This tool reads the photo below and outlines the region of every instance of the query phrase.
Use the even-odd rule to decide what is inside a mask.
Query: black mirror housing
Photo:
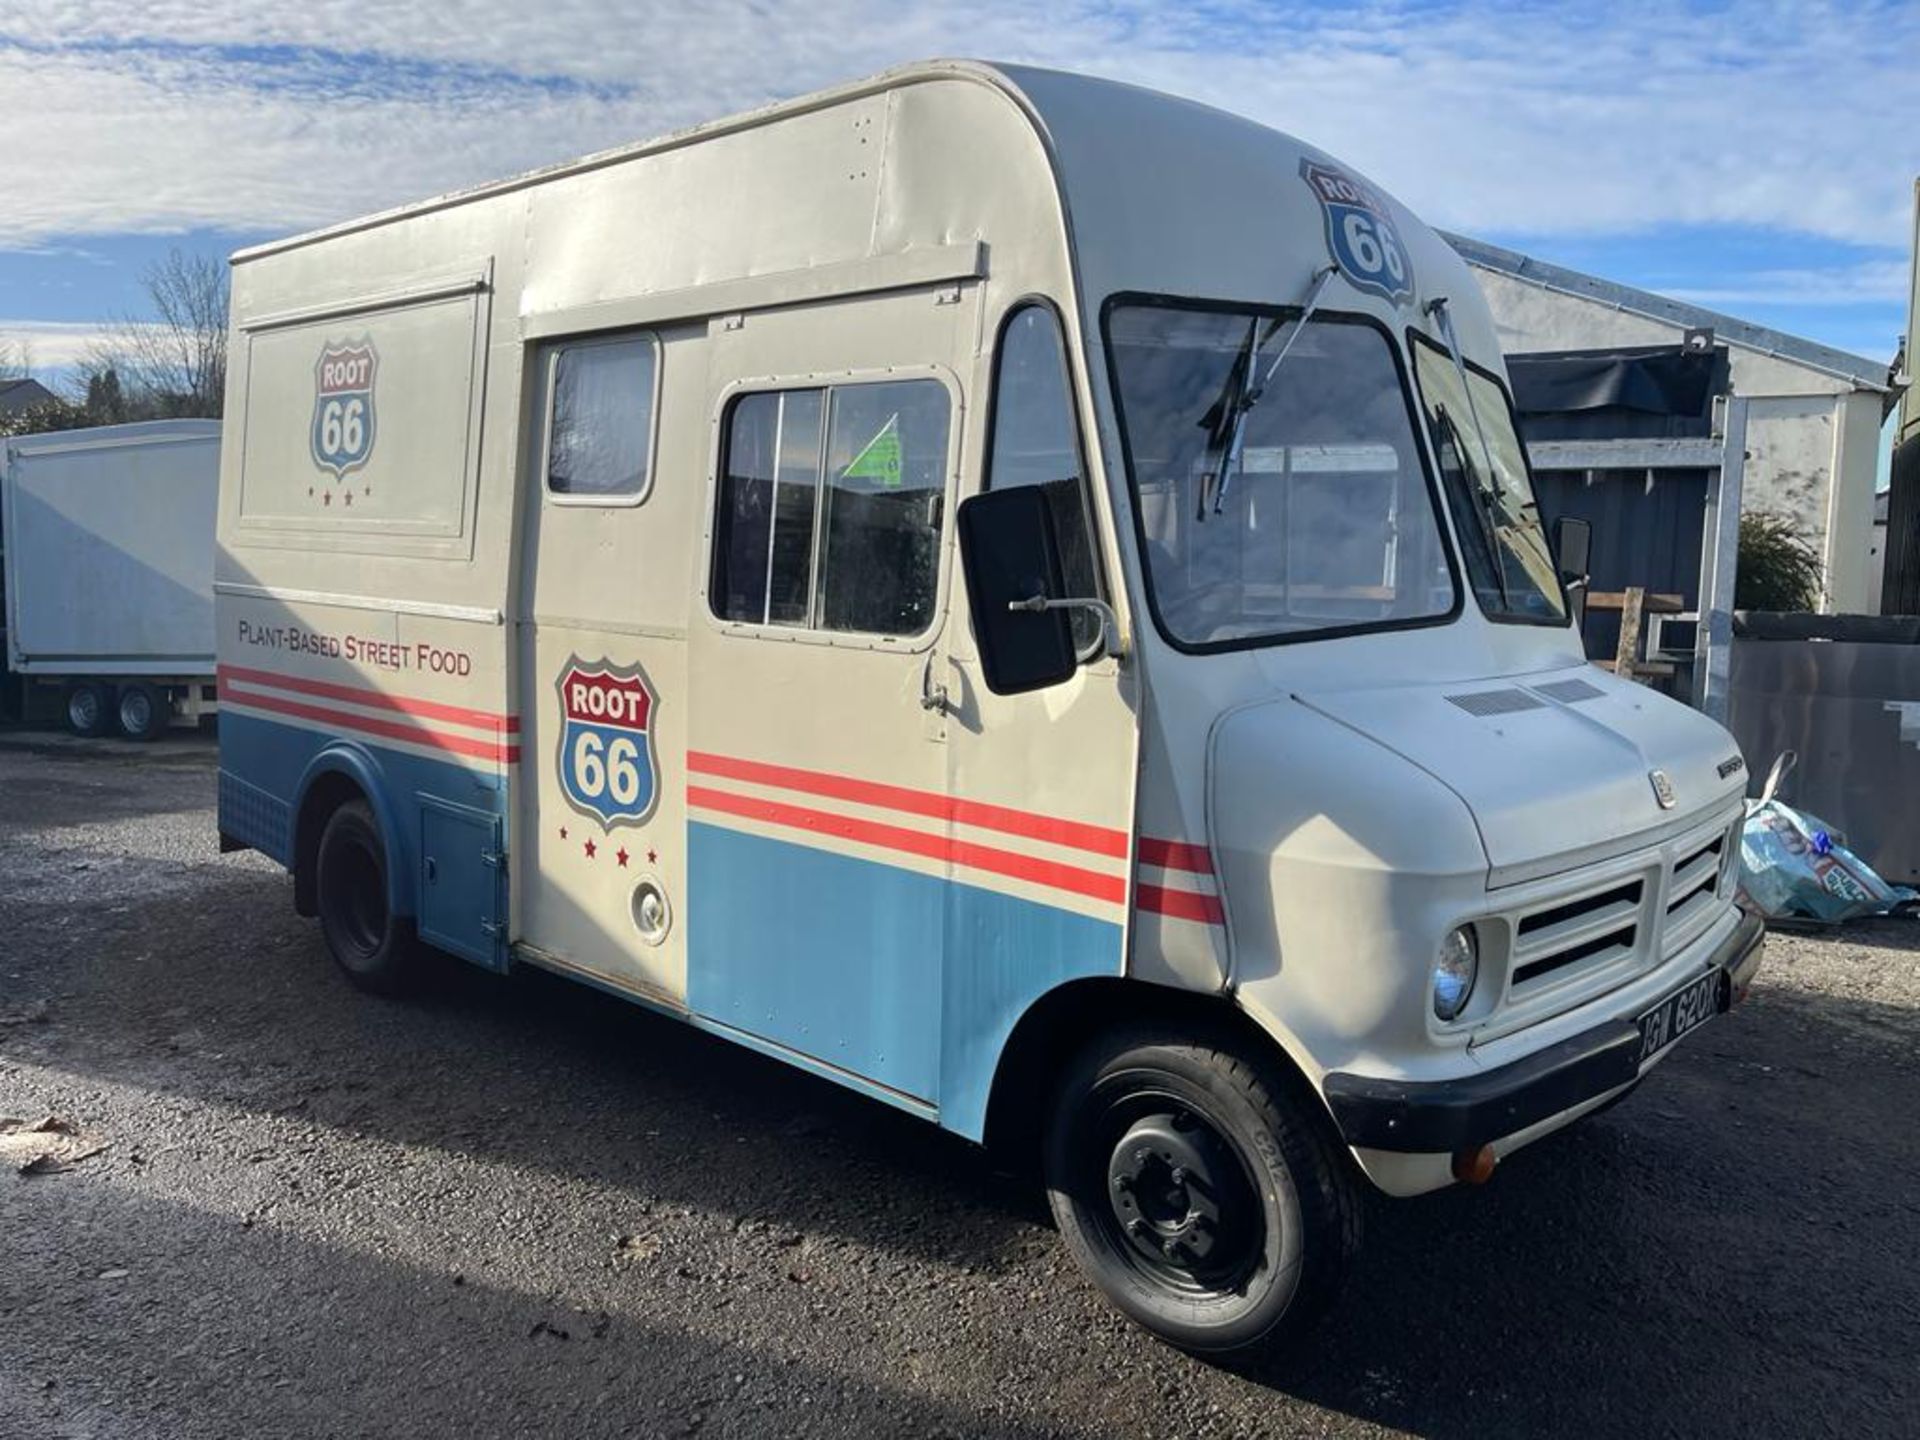
[[[1555,521],[1553,529],[1553,544],[1556,566],[1563,580],[1570,584],[1584,585],[1589,577],[1592,527],[1590,522],[1582,518],[1563,516]]]
[[[960,503],[956,517],[960,559],[968,590],[970,611],[985,684],[995,694],[1017,694],[1048,687],[1070,678],[1078,665],[1068,610],[1016,608],[1037,597],[1048,600],[1066,599],[1058,545],[1046,496],[1037,487],[1018,486],[977,494]]]
[[[1576,631],[1583,634],[1590,575],[1591,522],[1577,517],[1561,516],[1554,522],[1552,540],[1556,568],[1567,594],[1571,618]]]

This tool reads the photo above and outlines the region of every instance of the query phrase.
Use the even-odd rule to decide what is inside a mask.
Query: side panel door
[[[922,1111],[937,1103],[942,975],[950,896],[946,740],[921,698],[944,661],[952,504],[966,410],[955,361],[969,353],[972,297],[909,291],[716,321],[711,337],[715,461],[703,579],[689,636],[693,739],[686,761],[689,1003],[709,1023],[776,1052],[802,1058]]]
[[[532,350],[518,621],[523,805],[519,806],[514,858],[519,870],[514,938],[542,963],[675,1008],[685,998],[683,805],[689,707],[686,673],[686,615],[693,584],[690,559],[704,486],[707,387],[704,326],[556,339]]]

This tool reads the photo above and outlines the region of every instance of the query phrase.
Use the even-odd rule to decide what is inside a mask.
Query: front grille
[[[1699,826],[1590,868],[1562,875],[1557,885],[1531,884],[1497,917],[1507,943],[1506,989],[1487,1033],[1505,1034],[1606,993],[1695,945],[1723,920],[1733,896],[1740,818],[1729,814],[1710,826]]]
[[[1633,954],[1638,943],[1646,881],[1637,877],[1602,890],[1525,913],[1516,924],[1511,989],[1515,995],[1528,990],[1552,976],[1567,978],[1577,969],[1602,964]]]
[[[1705,845],[1677,859],[1668,893],[1668,914],[1672,915],[1704,890],[1710,890],[1721,873],[1723,856],[1729,836],[1721,835]]]

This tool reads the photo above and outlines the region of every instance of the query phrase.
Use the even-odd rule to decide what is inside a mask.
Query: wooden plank
[[[1684,613],[1685,607],[1683,595],[1668,593],[1647,593],[1641,590],[1643,613],[1675,614]],[[1624,610],[1628,592],[1596,592],[1589,593],[1587,603],[1590,610]]]
[[[1644,591],[1638,587],[1630,587],[1625,591],[1615,662],[1615,674],[1630,676],[1636,672],[1643,621]]]

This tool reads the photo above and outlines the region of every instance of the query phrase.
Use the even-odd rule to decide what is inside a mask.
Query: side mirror
[[[1554,522],[1552,539],[1556,568],[1568,593],[1576,628],[1583,627],[1590,573],[1591,523],[1581,518],[1562,516]]]
[[[1077,666],[1069,608],[1048,605],[1063,598],[1064,586],[1058,546],[1046,497],[1036,486],[1017,486],[972,496],[960,504],[956,517],[960,556],[985,683],[996,694],[1019,694],[1057,684],[1071,677]]]

